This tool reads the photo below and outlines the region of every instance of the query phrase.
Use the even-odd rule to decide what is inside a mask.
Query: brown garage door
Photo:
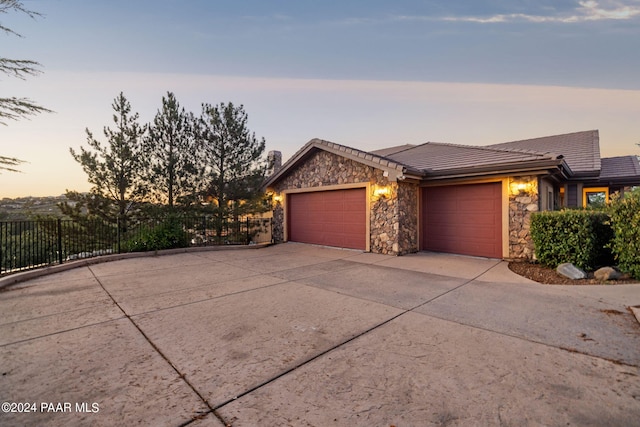
[[[421,241],[422,249],[426,250],[496,258],[502,258],[502,220],[501,183],[488,183],[434,187],[427,187],[423,189],[422,197],[422,217],[423,221]]]
[[[287,215],[289,231],[288,240],[292,241],[366,250],[366,193],[364,188],[289,194],[288,199],[288,210]]]

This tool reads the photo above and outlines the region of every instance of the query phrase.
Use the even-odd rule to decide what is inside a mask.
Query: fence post
[[[59,264],[63,264],[63,260],[62,239],[62,226],[61,222],[62,222],[61,218],[57,218],[57,233],[58,253],[58,258]]]
[[[202,235],[204,246],[208,246],[207,226],[207,219],[206,215],[203,215],[202,218]]]
[[[121,252],[121,242],[120,223],[120,218],[118,215],[116,219],[117,233],[117,253],[120,254]]]
[[[246,219],[246,244],[248,245],[250,242],[250,236],[249,221],[250,221],[248,216]]]

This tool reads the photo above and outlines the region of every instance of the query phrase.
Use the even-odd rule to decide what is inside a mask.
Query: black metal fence
[[[55,219],[51,220],[19,221],[0,222],[0,275],[20,271],[81,259],[116,253],[133,252],[192,246],[227,245],[245,245],[271,242],[272,218],[240,218],[236,220],[227,220],[221,223],[212,217],[203,217],[177,217],[169,219],[159,219],[131,220],[126,223],[119,221],[88,220],[84,221]]]

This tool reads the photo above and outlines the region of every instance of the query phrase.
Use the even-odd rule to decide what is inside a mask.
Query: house
[[[636,155],[601,159],[598,130],[593,130],[484,146],[471,146],[429,142],[421,145],[402,145],[369,152],[318,139],[310,140],[266,181],[267,190],[274,195],[273,236],[276,242],[293,241],[364,250],[376,253],[400,255],[425,250],[504,259],[530,259],[534,254],[529,233],[531,212],[569,207],[580,207],[606,199],[611,194],[640,184],[640,166]]]

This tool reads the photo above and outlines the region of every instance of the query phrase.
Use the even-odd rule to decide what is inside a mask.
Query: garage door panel
[[[366,249],[366,192],[364,188],[355,189],[323,191],[291,194],[288,198],[288,216],[289,240],[294,241],[332,246],[360,249]]]
[[[459,209],[470,214],[478,214],[490,212],[492,213],[495,212],[496,206],[487,200],[476,200],[465,204],[465,206],[461,206],[457,209]]]
[[[422,196],[422,226],[421,245],[422,249],[428,250],[498,258],[502,257],[502,203],[501,199],[502,187],[501,183],[486,183],[423,188]]]
[[[339,211],[326,211],[325,215],[324,216],[324,221],[331,224],[335,224],[335,226],[340,226],[342,221],[343,221],[344,215]]]

